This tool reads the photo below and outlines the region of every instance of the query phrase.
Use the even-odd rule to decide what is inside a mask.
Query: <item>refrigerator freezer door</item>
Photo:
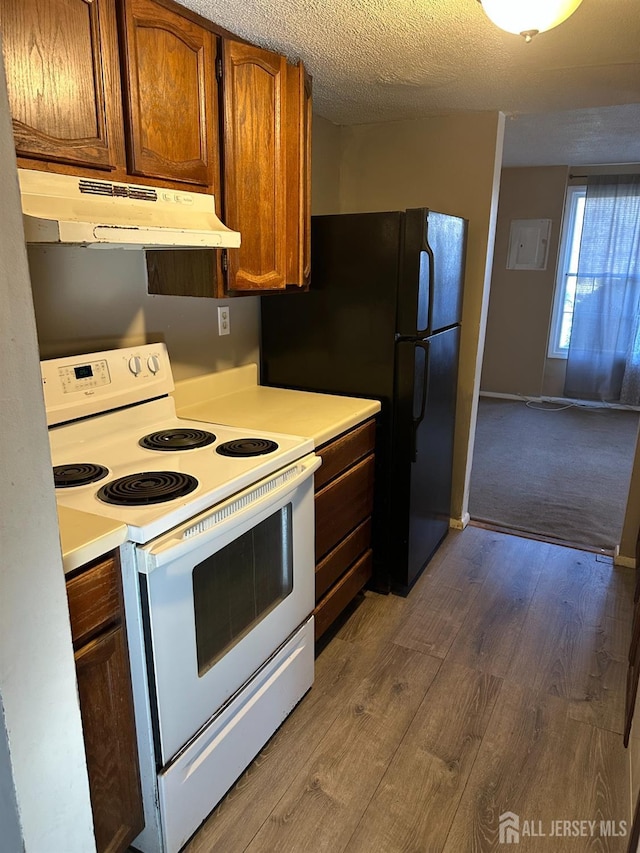
[[[424,209],[413,209],[406,212],[398,304],[398,333],[404,337],[422,338],[459,323],[461,318],[462,297],[466,240],[466,221],[460,218]]]
[[[410,404],[405,393],[405,403],[398,408],[399,423],[397,433],[396,460],[405,459],[405,475],[399,475],[394,492],[394,523],[398,540],[406,543],[406,564],[397,566],[392,588],[400,592],[407,592],[449,530],[458,354],[460,330],[458,326],[421,341],[399,342],[397,362],[400,370],[413,371],[413,386]]]

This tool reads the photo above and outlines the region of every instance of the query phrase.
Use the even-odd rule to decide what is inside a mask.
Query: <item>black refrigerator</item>
[[[382,406],[377,429],[373,539],[374,557],[374,589],[406,594],[443,540],[449,528],[457,376],[467,221],[425,208],[391,212],[312,216],[312,278],[309,292],[262,297],[261,377],[263,384],[379,399]]]

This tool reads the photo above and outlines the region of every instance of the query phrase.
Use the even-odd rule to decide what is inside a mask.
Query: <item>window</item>
[[[586,186],[570,186],[568,190],[565,206],[563,231],[559,255],[548,351],[549,358],[567,358],[572,326],[579,254],[585,206]]]

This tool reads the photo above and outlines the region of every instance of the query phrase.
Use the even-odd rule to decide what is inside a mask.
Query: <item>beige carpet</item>
[[[619,543],[640,416],[635,412],[587,407],[575,407],[552,411],[556,404],[540,404],[544,410],[527,407],[524,402],[487,398],[480,398],[471,483],[469,510],[472,519],[589,547],[612,549]]]

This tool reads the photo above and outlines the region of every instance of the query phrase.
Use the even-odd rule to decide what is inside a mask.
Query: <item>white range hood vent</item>
[[[214,195],[150,186],[134,185],[90,178],[84,178],[33,170],[18,169],[26,243],[82,245],[96,247],[146,248],[236,248],[240,246],[240,233],[227,228],[215,215]]]

